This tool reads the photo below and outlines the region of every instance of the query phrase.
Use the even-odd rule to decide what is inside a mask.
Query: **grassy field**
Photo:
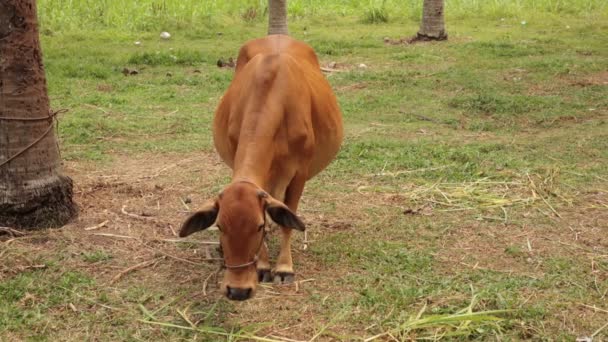
[[[205,1],[193,0],[174,1],[170,0],[105,0],[101,1],[81,0],[39,0],[42,24],[48,29],[61,31],[70,30],[109,28],[118,28],[125,31],[155,30],[172,28],[192,30],[195,26],[210,29],[216,26],[234,25],[242,27],[243,21],[259,23],[266,20],[268,0],[241,0],[237,1],[209,0]],[[608,12],[608,4],[603,0],[450,0],[445,3],[448,19],[459,20],[468,20],[481,17],[496,19],[505,18],[532,17],[545,19],[549,17],[560,18],[602,13]],[[417,0],[290,0],[288,4],[290,18],[297,20],[306,19],[313,23],[322,22],[332,22],[337,19],[350,19],[355,17],[364,22],[373,12],[380,13],[394,21],[412,20],[417,22],[421,15],[423,1]]]
[[[297,284],[286,286],[263,285],[255,299],[240,304],[223,299],[217,290],[216,231],[204,232],[179,243],[173,234],[187,214],[226,185],[230,173],[214,153],[209,129],[214,110],[234,71],[216,67],[216,60],[234,57],[243,41],[265,35],[264,1],[144,2],[136,7],[129,1],[40,1],[42,40],[52,108],[70,110],[60,117],[59,131],[66,173],[74,178],[80,217],[65,228],[0,239],[0,340],[200,340],[321,341],[447,339],[476,340],[569,340],[592,335],[595,341],[608,340],[608,58],[608,12],[604,1],[448,1],[448,42],[410,45],[391,43],[417,32],[420,2],[384,1],[387,23],[365,24],[370,9],[383,6],[381,1],[290,1],[292,35],[313,45],[324,66],[335,62],[337,71],[327,74],[344,112],[346,136],[342,150],[330,168],[307,184],[300,211],[309,228],[308,243],[299,234],[293,244]],[[162,29],[170,30],[173,38],[163,42],[157,37]],[[278,251],[277,234],[271,235],[271,250]],[[125,68],[139,73],[124,76]]]

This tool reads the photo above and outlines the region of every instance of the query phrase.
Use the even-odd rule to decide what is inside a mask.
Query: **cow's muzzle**
[[[253,289],[251,288],[233,288],[229,286],[227,286],[226,296],[230,299],[232,300],[236,300],[241,301],[249,299],[252,295],[253,293]]]

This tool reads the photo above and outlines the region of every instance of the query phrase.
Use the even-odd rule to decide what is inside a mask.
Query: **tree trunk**
[[[40,47],[35,0],[0,0],[0,226],[9,226],[23,228],[44,228],[65,225],[76,213],[76,207],[72,200],[72,180],[60,174],[60,159],[57,141],[55,136],[53,115],[50,111],[46,82]]]
[[[444,0],[424,0],[423,9],[423,14],[421,26],[419,31],[414,39],[418,41],[439,40],[446,40],[448,36],[445,30],[444,15]]]
[[[269,0],[269,26],[268,35],[281,34],[288,35],[287,18],[287,0]]]

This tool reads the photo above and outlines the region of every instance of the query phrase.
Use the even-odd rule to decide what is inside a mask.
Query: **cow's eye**
[[[222,231],[222,229],[220,225],[218,224],[216,224],[216,228],[217,227],[219,231]]]
[[[258,226],[258,231],[260,231],[265,228],[265,224],[262,224]]]

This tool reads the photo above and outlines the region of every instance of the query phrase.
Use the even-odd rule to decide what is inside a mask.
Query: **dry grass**
[[[542,205],[544,209],[537,209],[549,216],[562,217],[551,202],[555,202],[561,206],[571,206],[575,200],[556,183],[559,177],[560,169],[548,169],[544,174],[535,174],[513,175],[509,181],[494,180],[488,177],[483,177],[473,181],[457,182],[445,182],[440,180],[429,185],[420,185],[413,183],[395,186],[359,185],[356,191],[363,195],[374,192],[386,195],[391,194],[391,200],[397,200],[406,214],[421,214],[430,215],[432,211],[450,212],[465,211],[472,211],[480,214],[479,219],[509,222],[508,209]],[[383,170],[371,176],[373,183],[378,178],[394,178],[404,175],[420,173],[445,169],[452,166],[439,167],[413,170],[405,170],[389,172]],[[498,209],[500,216],[483,216],[493,209]]]

